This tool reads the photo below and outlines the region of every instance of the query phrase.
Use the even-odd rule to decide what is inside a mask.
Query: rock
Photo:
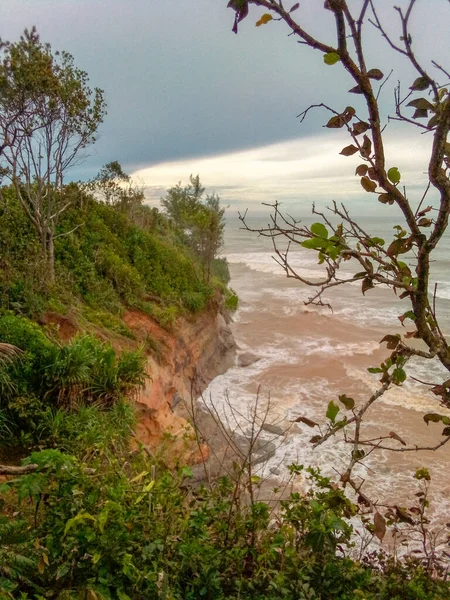
[[[260,438],[259,438],[254,441],[253,446],[253,454],[255,455],[269,453],[275,453],[277,446],[274,442],[270,441]],[[240,434],[234,433],[233,437],[233,441],[236,446],[243,455],[247,455],[250,449],[250,439],[245,436]]]
[[[267,461],[275,455],[275,450],[273,450],[258,456],[256,456],[252,462],[252,466],[255,466],[259,464],[267,462]]]
[[[243,367],[244,368],[250,366],[260,360],[262,358],[250,352],[244,352],[238,356],[238,360],[237,363],[239,367]]]
[[[233,322],[233,318],[230,312],[226,310],[223,310],[222,313],[223,316],[227,325],[229,325]]]
[[[283,427],[267,423],[264,423],[261,427],[261,429],[267,432],[275,435],[282,436],[286,433],[286,431]]]

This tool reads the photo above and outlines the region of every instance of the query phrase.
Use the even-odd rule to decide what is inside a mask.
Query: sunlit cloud
[[[367,200],[367,195],[361,188],[358,177],[354,175],[355,167],[362,162],[357,153],[351,157],[344,157],[338,153],[349,141],[344,132],[333,132],[313,137],[305,137],[231,153],[160,163],[136,171],[132,176],[145,184],[147,200],[152,204],[157,204],[164,191],[178,182],[187,183],[190,174],[199,174],[202,183],[209,192],[213,191],[219,194],[223,202],[235,206],[253,206],[262,202],[282,201],[286,203],[320,201],[359,199]],[[430,138],[418,135],[410,136],[387,134],[386,139],[386,165],[398,167],[402,175],[402,184],[406,185],[410,194],[420,194],[426,181],[426,161],[430,148]]]

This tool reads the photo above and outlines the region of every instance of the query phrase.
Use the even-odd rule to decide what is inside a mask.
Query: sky
[[[106,163],[117,159],[126,171],[145,185],[149,203],[156,204],[167,188],[197,172],[209,192],[215,191],[232,208],[279,200],[289,204],[350,198],[359,203],[367,200],[354,175],[355,159],[339,156],[340,149],[349,142],[338,132],[322,128],[329,117],[323,110],[312,111],[302,123],[297,115],[311,104],[325,101],[340,110],[350,103],[347,91],[353,84],[340,66],[324,66],[322,54],[297,43],[282,23],[272,22],[258,28],[254,25],[264,11],[254,8],[240,25],[238,35],[232,34],[233,12],[225,0],[4,0],[0,4],[0,34],[3,39],[17,40],[24,28],[36,25],[43,41],[50,42],[54,50],[66,50],[73,54],[76,65],[88,72],[91,86],[103,88],[109,111],[100,130],[100,139],[71,175],[73,179],[90,179]],[[427,67],[432,57],[448,67],[450,56],[448,34],[450,27],[450,2],[446,0],[419,0],[411,22],[414,46]],[[421,194],[429,140],[403,126],[395,127],[388,126],[388,154],[413,193]],[[368,65],[394,72],[382,92],[381,101],[385,115],[392,109],[394,83],[401,78],[408,86],[416,75],[380,38],[370,25],[366,33]],[[323,0],[301,0],[296,15],[314,34],[333,44],[333,15],[323,9]],[[380,15],[397,40],[393,0],[378,0]],[[357,7],[362,0],[350,0],[350,4]],[[405,6],[407,0],[396,0],[396,5]],[[359,98],[351,96],[355,107]]]

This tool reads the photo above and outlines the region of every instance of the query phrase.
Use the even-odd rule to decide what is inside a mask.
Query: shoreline
[[[271,274],[255,272],[242,265],[231,264],[231,285],[241,299],[232,330],[239,348],[237,365],[212,381],[206,392],[206,399],[211,396],[217,410],[227,414],[227,401],[244,417],[259,391],[262,399],[270,399],[274,408],[272,424],[285,429],[299,415],[323,424],[328,403],[332,400],[339,405],[338,396],[345,393],[354,398],[357,407],[379,387],[379,377],[368,373],[367,368],[379,365],[390,352],[379,340],[393,329],[387,324],[383,329],[363,327],[359,321],[349,323],[338,315],[326,314],[298,304],[290,304],[295,310],[286,310],[286,291],[298,285]],[[392,502],[408,502],[414,498],[417,482],[413,477],[416,467],[429,466],[432,477],[433,510],[437,519],[450,511],[450,490],[447,477],[450,448],[446,446],[435,452],[397,452],[401,445],[391,440],[394,452],[380,451],[371,457],[367,467],[358,468],[359,477],[373,480],[371,486],[380,501],[385,497]],[[365,435],[366,439],[394,431],[410,445],[432,446],[440,441],[442,425],[431,423],[427,426],[422,419],[426,412],[445,412],[424,386],[412,385],[394,386],[367,414]],[[267,468],[260,469],[263,476],[286,480],[285,465],[295,462],[322,468],[323,474],[336,478],[348,462],[349,447],[337,436],[313,451],[309,440],[318,430],[299,423],[290,427],[274,457],[270,458]],[[240,357],[249,353],[258,359],[239,365]],[[410,364],[410,373],[418,377],[416,364]],[[277,442],[279,438],[266,433],[264,439]],[[277,297],[271,291],[276,285],[281,289]],[[395,328],[403,333],[407,332],[398,323]],[[243,417],[239,425],[245,429],[246,425]],[[340,415],[345,415],[345,408],[341,406]],[[418,367],[429,368],[427,363]],[[349,292],[359,292],[356,288]]]

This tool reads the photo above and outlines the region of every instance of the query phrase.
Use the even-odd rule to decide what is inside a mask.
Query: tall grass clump
[[[124,398],[129,398],[144,386],[146,377],[145,369],[146,359],[143,348],[118,354],[109,343],[103,342],[92,336],[80,335],[63,345],[50,340],[44,334],[40,327],[23,317],[8,314],[0,317],[0,339],[16,345],[23,350],[23,355],[14,361],[0,363],[0,405],[2,428],[17,436],[24,432],[34,438],[42,438],[42,420],[48,420],[50,413],[59,410],[70,411],[94,405],[103,409],[113,406]]]

